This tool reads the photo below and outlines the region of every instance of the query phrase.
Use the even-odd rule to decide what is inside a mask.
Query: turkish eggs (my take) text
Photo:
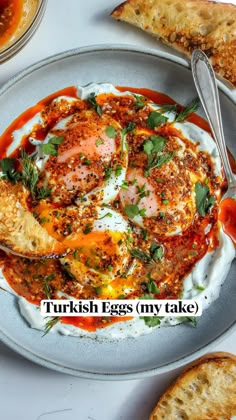
[[[63,297],[78,299],[167,299],[192,298],[202,300],[204,309],[218,297],[220,286],[226,277],[235,254],[231,240],[224,232],[218,219],[219,204],[225,184],[218,152],[205,121],[193,113],[197,110],[197,100],[183,108],[165,95],[148,90],[117,88],[110,84],[91,84],[85,87],[69,87],[43,100],[24,114],[24,118],[16,120],[2,135],[0,153],[0,191],[5,194],[0,211],[0,246],[3,250],[1,257],[0,286],[19,296],[20,312],[34,328],[58,331],[62,333],[112,339],[143,334],[158,326],[179,323],[177,319],[152,317],[130,319],[117,317],[65,317],[54,319],[44,319],[37,308],[41,300],[47,298],[59,299]],[[6,190],[10,192],[12,200],[8,203]]]

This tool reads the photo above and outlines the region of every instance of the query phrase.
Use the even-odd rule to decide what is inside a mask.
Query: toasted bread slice
[[[9,182],[4,180],[0,180],[0,195],[1,199],[0,210],[0,248],[5,251],[13,253],[17,255],[30,258],[59,257],[65,255],[65,250],[61,243],[50,236],[47,232],[38,222],[27,208],[26,201],[27,197],[27,193],[22,184],[13,185]]]
[[[128,0],[120,5],[110,14],[115,18],[130,23],[148,32],[174,48],[186,54],[190,57],[193,50],[199,48],[205,52],[211,61],[215,71],[220,75],[236,86],[236,6],[232,4],[218,3],[206,0]]]
[[[190,365],[164,393],[150,416],[150,420],[230,420],[231,416],[236,415],[236,357],[229,353],[219,352],[207,355],[197,360]]]

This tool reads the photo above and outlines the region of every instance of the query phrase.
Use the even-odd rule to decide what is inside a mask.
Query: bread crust
[[[207,354],[191,363],[169,387],[161,397],[150,416],[149,420],[158,420],[162,419],[171,420],[183,419],[188,420],[230,420],[231,417],[236,414],[236,356],[230,353],[224,352],[216,352]]]
[[[110,15],[116,19],[130,23],[140,28],[163,41],[168,45],[190,57],[194,49],[199,48],[203,50],[210,59],[214,69],[220,77],[223,77],[236,87],[236,6],[228,3],[218,3],[207,0],[128,0],[115,8]]]
[[[0,248],[7,252],[17,255],[29,258],[46,258],[59,257],[65,255],[66,251],[62,244],[50,236],[47,232],[38,222],[27,208],[27,200],[28,192],[26,191],[21,183],[14,185],[5,180],[0,180],[0,195],[1,199],[0,218]]]

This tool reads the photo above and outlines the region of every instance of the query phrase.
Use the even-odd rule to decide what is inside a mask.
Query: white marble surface
[[[81,379],[51,371],[31,363],[7,348],[4,344],[0,344],[0,419],[5,420],[75,420],[146,420],[160,395],[173,378],[178,374],[179,370],[141,380],[117,382],[105,382]],[[0,66],[0,85],[25,67],[47,56],[75,47],[105,43],[117,43],[134,44],[173,52],[147,35],[127,25],[113,21],[108,15],[120,0],[48,0],[47,11],[37,32],[26,47],[10,60]],[[214,350],[228,351],[236,353],[236,332],[216,346]]]

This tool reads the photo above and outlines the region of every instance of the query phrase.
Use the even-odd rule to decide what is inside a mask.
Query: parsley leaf
[[[128,123],[124,130],[125,130],[125,134],[134,130],[136,126],[136,125],[135,123],[131,121],[131,122]]]
[[[202,184],[198,182],[195,185],[195,195],[196,205],[198,213],[202,216],[205,216],[208,211],[210,208],[215,202],[215,197],[209,195],[210,191],[208,186],[206,184]]]
[[[150,248],[150,253],[153,259],[156,260],[161,260],[163,257],[163,248],[159,245],[154,242],[152,242]]]
[[[191,326],[196,327],[197,327],[197,318],[195,317],[179,317],[179,321],[180,320],[183,322],[189,323]]]
[[[151,276],[151,272],[149,272],[147,276],[148,278],[147,289],[149,293],[158,294],[160,293],[160,291],[156,284],[155,280],[153,280]]]
[[[94,109],[101,118],[102,115],[102,110],[100,106],[97,102],[96,100],[96,96],[94,92],[92,93],[91,93],[87,100],[88,100],[89,103]]]
[[[99,136],[95,144],[96,144],[96,147],[101,146],[99,145],[104,144],[104,142],[103,138]]]
[[[110,179],[110,178],[112,174],[112,167],[104,165],[105,178],[103,179],[107,180]]]
[[[150,140],[145,140],[143,144],[143,149],[146,154],[149,155],[152,153],[153,145],[152,141]]]
[[[155,153],[157,153],[162,152],[164,148],[167,141],[166,139],[160,136],[152,135],[151,135],[149,140],[144,141],[143,146],[144,152],[148,155]]]
[[[14,165],[15,167],[15,159],[9,158],[5,158],[1,160],[0,159],[0,164],[2,171],[2,173],[1,178],[9,181],[14,184],[16,184],[19,179],[21,178],[21,174],[15,170]]]
[[[177,122],[183,122],[191,113],[196,112],[199,107],[200,103],[200,102],[199,98],[196,98],[192,101],[185,107],[180,112],[176,117],[175,120]]]
[[[112,126],[107,126],[105,131],[107,136],[110,138],[114,138],[113,139],[116,137],[117,133],[116,129]]]
[[[40,144],[39,147],[42,153],[43,153],[46,155],[57,156],[58,154],[58,146],[63,142],[64,138],[64,136],[54,136],[46,143]]]
[[[123,168],[121,165],[117,165],[115,169],[115,174],[117,177],[121,175]]]
[[[133,94],[134,97],[136,101],[135,106],[136,110],[141,109],[145,106],[145,101],[144,103],[145,97],[141,95],[139,95]]]
[[[139,210],[138,206],[134,204],[129,204],[131,205],[126,205],[124,209],[125,213],[128,217],[132,219],[136,216],[139,215]]]
[[[140,317],[140,319],[144,320],[145,324],[149,327],[152,327],[159,326],[161,322],[161,317],[153,316],[148,317],[144,316],[145,317]]]
[[[152,129],[154,129],[156,127],[166,123],[168,119],[168,118],[163,115],[160,113],[156,111],[153,111],[149,113],[147,121],[147,126]]]

